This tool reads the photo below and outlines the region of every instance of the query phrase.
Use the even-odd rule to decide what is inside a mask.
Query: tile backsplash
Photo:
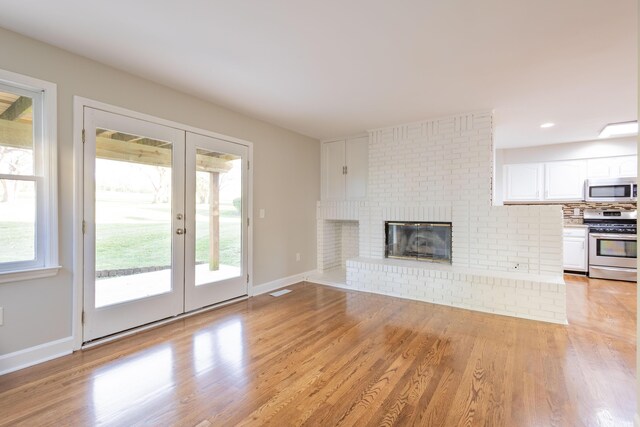
[[[583,213],[585,209],[612,209],[628,211],[637,209],[637,203],[607,203],[585,202],[576,202],[572,203],[566,203],[562,205],[564,219],[566,223],[583,223]],[[574,215],[574,209],[576,208],[580,209],[580,215]]]

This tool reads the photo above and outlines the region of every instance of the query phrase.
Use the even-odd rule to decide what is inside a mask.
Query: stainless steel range
[[[584,213],[584,223],[589,226],[589,277],[630,281],[637,281],[637,211],[604,210],[596,209],[586,209]]]

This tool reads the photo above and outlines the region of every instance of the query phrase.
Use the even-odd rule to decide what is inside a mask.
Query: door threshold
[[[235,303],[246,300],[250,297],[246,295],[208,306],[203,307],[189,312],[179,314],[175,316],[150,323],[100,338],[91,341],[85,342],[81,345],[80,350],[84,350],[92,348],[129,336],[134,335],[147,330],[162,326],[169,323],[219,308]]]

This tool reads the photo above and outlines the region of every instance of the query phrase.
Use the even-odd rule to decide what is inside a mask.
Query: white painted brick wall
[[[355,258],[359,256],[359,225],[357,221],[343,221],[341,225],[341,267],[346,269],[346,259]]]
[[[384,260],[384,221],[452,221],[452,268],[480,272],[488,276],[502,272],[513,272],[562,277],[562,212],[560,206],[491,206],[492,146],[492,119],[490,111],[426,121],[371,131],[369,138],[368,200],[355,202],[323,202],[318,204],[318,268],[322,270],[336,267],[357,254],[382,269],[388,260]],[[507,279],[501,279],[498,285],[479,282],[474,278],[470,284],[463,279],[426,278],[425,273],[430,271],[430,264],[424,263],[407,277],[396,272],[394,266],[390,271],[370,270],[370,265],[363,274],[351,271],[347,261],[347,283],[358,289],[391,294],[481,310],[549,320],[549,312],[564,319],[566,309],[562,302],[565,297],[564,284],[560,285],[548,295],[537,294],[545,280],[531,281],[536,288],[535,295],[529,295]],[[335,220],[358,221],[357,250],[345,242],[343,228],[335,229]]]
[[[317,264],[319,270],[329,270],[337,268],[346,268],[346,260],[350,258],[354,258],[359,256],[359,225],[357,221],[349,220],[327,220],[317,219]]]
[[[495,276],[489,271],[457,270],[453,267],[424,268],[418,262],[396,261],[355,258],[347,260],[347,286],[357,290],[389,295],[486,312],[562,324],[566,323],[566,302],[565,285],[560,277],[538,276],[518,279]]]
[[[481,112],[376,130],[370,132],[369,157],[369,202],[376,205],[371,207],[366,229],[361,229],[360,244],[369,244],[368,248],[360,248],[361,257],[383,258],[384,220],[449,221],[453,222],[453,266],[502,271],[516,270],[521,272],[558,274],[562,273],[561,238],[562,216],[560,206],[521,206],[491,207],[492,139],[491,112]]]

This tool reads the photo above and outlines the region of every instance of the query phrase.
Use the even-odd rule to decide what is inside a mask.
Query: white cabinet
[[[359,199],[363,199],[367,197],[368,165],[368,136],[363,137],[347,139],[345,148],[346,154],[345,176],[346,180],[346,199],[350,200]]]
[[[346,192],[345,185],[345,160],[346,156],[345,149],[345,140],[326,142],[322,144],[322,198],[325,200],[344,200]]]
[[[581,160],[576,161],[568,161],[550,162],[545,164],[545,185],[544,200],[559,200],[563,201],[576,200],[584,200],[584,182],[586,178],[586,172],[587,166],[585,161]]]
[[[503,174],[504,202],[526,202],[547,201],[551,202],[578,201],[584,200],[584,179],[602,178],[637,177],[637,156],[619,156],[606,158],[597,158],[585,160],[574,160],[537,163],[509,164],[505,165]]]
[[[587,175],[589,179],[600,178],[607,178],[611,177],[610,159],[606,158],[596,158],[587,160]]]
[[[542,200],[543,164],[534,163],[536,164],[516,164],[506,165],[504,169],[504,187],[506,192],[505,197],[505,201],[533,201]]]
[[[637,177],[637,156],[625,156],[623,157],[619,157],[616,163],[617,171],[617,177]]]
[[[334,141],[322,142],[322,200],[355,200],[367,198],[368,164],[368,137],[364,136]]]
[[[563,254],[564,252],[563,264],[564,270],[576,271],[581,272],[586,272],[588,268],[587,253],[588,255],[587,244],[587,228],[565,228],[563,234]]]
[[[589,179],[598,178],[637,177],[637,156],[621,156],[619,157],[600,158],[590,159],[587,162],[587,175]]]

